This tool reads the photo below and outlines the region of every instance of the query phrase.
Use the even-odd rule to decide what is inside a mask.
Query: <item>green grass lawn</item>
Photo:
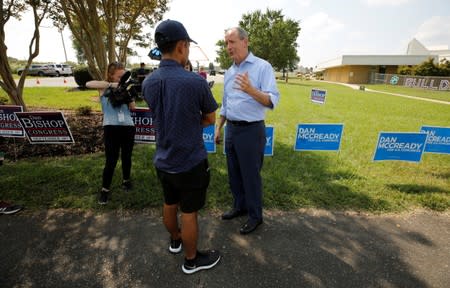
[[[450,207],[450,155],[436,154],[425,154],[419,164],[398,161],[372,162],[379,131],[418,132],[422,125],[441,126],[450,126],[450,106],[446,105],[356,90],[340,85],[291,79],[288,84],[279,81],[281,100],[276,110],[267,112],[266,124],[275,126],[275,148],[273,157],[266,157],[262,173],[264,184],[264,204],[266,208],[289,210],[306,207],[377,212],[396,212],[421,208],[427,208],[439,211],[448,211]],[[133,155],[133,177],[136,189],[126,194],[120,190],[121,172],[118,165],[113,183],[113,200],[105,207],[98,207],[96,199],[100,186],[104,158],[103,153],[70,157],[21,160],[17,162],[6,162],[0,168],[1,182],[0,199],[23,203],[31,209],[49,208],[112,209],[139,209],[147,207],[161,207],[162,194],[151,159],[154,153],[154,146],[138,144]],[[297,152],[293,150],[298,123],[344,123],[344,133],[340,152]],[[100,110],[96,91],[66,92],[57,88],[25,88],[25,98],[29,107],[52,107],[59,109],[89,105]],[[225,209],[231,205],[231,196],[229,192],[225,157],[222,153],[223,146],[218,146],[218,153],[209,155],[212,171],[212,177],[208,197],[207,207],[211,209]],[[311,88],[327,89],[326,105],[313,104],[310,100]],[[222,84],[217,83],[212,90],[218,102],[222,100]]]
[[[396,93],[411,96],[415,96],[419,97],[424,98],[439,100],[450,102],[450,90],[442,91],[437,91],[428,89],[412,88],[402,86],[398,86],[383,84],[368,84],[364,87],[378,91],[382,91],[392,93]]]

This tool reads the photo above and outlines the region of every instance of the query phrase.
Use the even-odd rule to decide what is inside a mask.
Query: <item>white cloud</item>
[[[419,27],[417,33],[413,36],[424,44],[429,45],[449,45],[450,37],[450,16],[433,16],[422,23]]]
[[[364,2],[368,4],[370,6],[399,6],[407,3],[411,1],[409,0],[364,0]]]
[[[324,12],[318,12],[308,17],[304,20],[300,22],[301,29],[298,40],[299,47],[298,49],[300,57],[300,65],[310,67],[315,65],[323,61],[339,56],[338,46],[340,45],[338,35],[342,35],[342,31],[345,29],[345,24],[339,20],[332,17],[328,14]]]
[[[326,12],[319,12],[307,18],[301,22],[301,27],[302,29],[300,33],[302,37],[308,38],[312,38],[316,40],[323,40],[327,39],[332,35],[338,31],[343,29],[345,26],[342,22],[329,16]]]

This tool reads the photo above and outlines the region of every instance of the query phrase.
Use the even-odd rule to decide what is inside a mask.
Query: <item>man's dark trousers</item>
[[[225,136],[225,150],[227,157],[227,162],[230,187],[234,198],[234,208],[241,210],[248,210],[249,220],[254,221],[262,220],[262,179],[260,173],[263,164],[264,154],[264,149],[266,144],[265,127],[264,121],[252,122],[241,122],[227,121]]]

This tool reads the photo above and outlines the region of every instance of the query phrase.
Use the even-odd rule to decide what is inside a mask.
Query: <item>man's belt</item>
[[[241,121],[227,120],[227,122],[235,126],[246,126],[253,125],[258,123],[262,123],[263,121],[264,120],[256,121],[249,122],[247,121]]]

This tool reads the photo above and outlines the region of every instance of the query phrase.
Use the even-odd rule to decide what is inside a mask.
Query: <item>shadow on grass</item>
[[[111,188],[112,198],[106,207],[98,206],[97,195],[101,187],[101,178],[105,156],[101,153],[78,157],[53,158],[37,159],[2,165],[2,191],[0,195],[3,200],[11,200],[32,208],[70,208],[93,209],[101,211],[119,209],[141,209],[149,207],[160,207],[162,203],[162,191],[152,163],[154,145],[136,145],[133,156],[132,178],[134,187],[129,193],[121,190],[121,162],[117,165]],[[274,156],[265,158],[262,172],[264,192],[264,207],[289,210],[305,207],[314,207],[332,209],[344,209],[378,211],[389,210],[389,202],[372,198],[369,192],[364,190],[364,177],[357,174],[349,168],[330,162],[333,157],[328,157],[328,152],[296,152],[292,147],[276,142]],[[217,153],[209,155],[212,174],[207,200],[207,208],[227,209],[233,201],[229,190],[226,158],[222,152],[223,146],[219,144]],[[356,181],[361,190],[354,190]]]
[[[121,189],[122,173],[120,159],[117,165],[115,171],[111,188],[112,198],[106,207],[97,204],[98,193],[101,188],[103,166],[105,159],[103,153],[69,157],[37,158],[5,163],[0,169],[2,177],[2,188],[0,192],[0,199],[22,204],[31,209],[54,208],[98,209],[100,211],[119,209],[140,209],[148,207],[160,207],[162,203],[162,192],[152,162],[153,153],[154,149],[149,145],[136,145],[133,157],[132,178],[134,185],[134,190],[126,192]]]
[[[341,167],[337,170],[333,170],[336,165],[331,163],[325,152],[302,152],[294,151],[292,147],[276,142],[273,157],[265,157],[262,171],[263,183],[263,192],[264,208],[271,208],[289,210],[304,207],[312,207],[338,209],[371,210],[385,210],[389,208],[389,203],[383,200],[371,198],[368,192],[363,190],[355,191],[347,184],[355,181],[363,183],[365,178],[357,174],[349,168]],[[233,201],[229,189],[225,156],[222,151],[224,146],[220,145],[217,153],[209,156],[213,172],[209,191],[208,202],[211,206],[221,208],[229,207]]]
[[[404,193],[416,194],[431,193],[450,193],[450,190],[443,189],[439,187],[426,185],[408,184],[388,184],[386,186],[392,189],[397,190]]]
[[[263,169],[264,185],[270,189],[265,189],[265,198],[271,199],[271,201],[265,201],[274,208],[278,207],[293,208],[304,207],[302,206],[338,209],[373,210],[383,210],[387,209],[389,205],[385,200],[373,199],[367,191],[361,190],[357,191],[353,190],[349,184],[353,182],[364,182],[364,177],[357,174],[348,167],[340,166],[330,162],[333,157],[329,157],[328,153],[337,153],[335,152],[323,152],[293,151],[293,147],[288,146],[280,143],[276,143],[276,154],[273,159],[266,161],[266,165]]]

